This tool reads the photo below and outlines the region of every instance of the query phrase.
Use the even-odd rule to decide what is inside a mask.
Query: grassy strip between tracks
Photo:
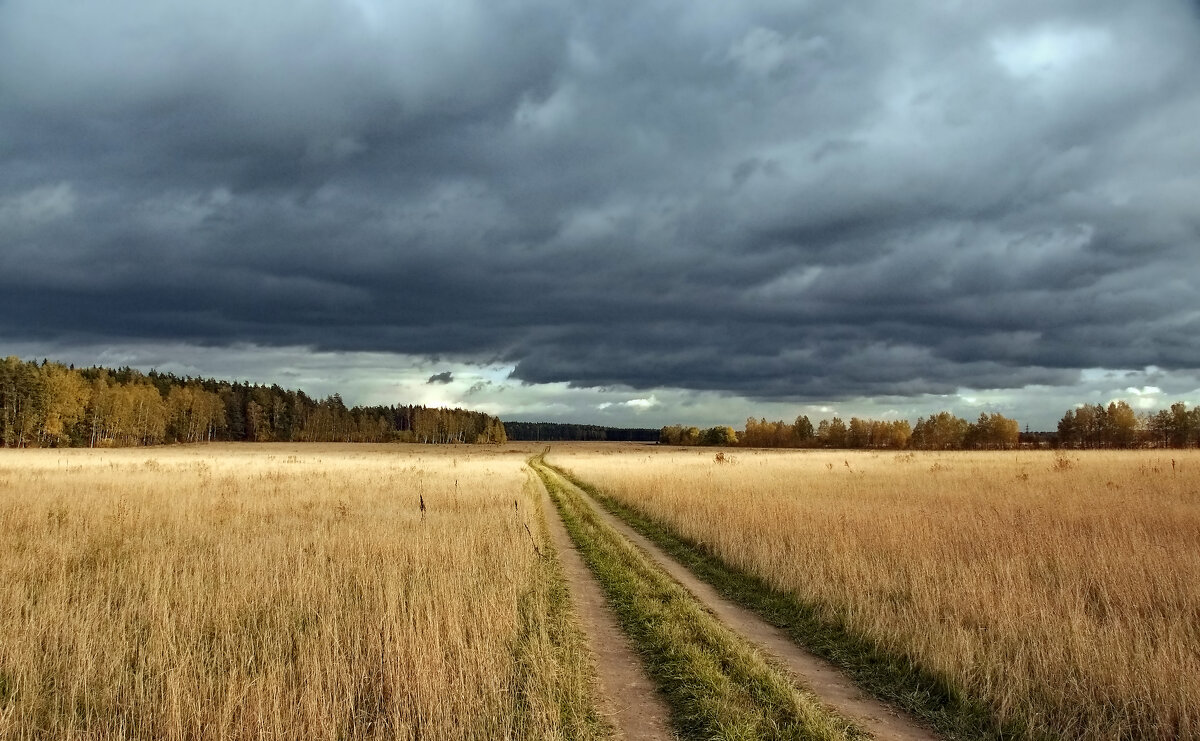
[[[730,600],[756,613],[770,623],[788,632],[796,643],[842,668],[864,691],[902,708],[929,725],[947,739],[977,741],[1037,737],[1023,728],[1010,725],[1002,727],[983,703],[966,696],[950,683],[916,666],[909,658],[884,652],[868,637],[850,631],[842,624],[824,619],[817,605],[806,602],[795,595],[778,591],[762,580],[727,564],[712,554],[569,472],[546,463],[547,467],[582,490],[612,514],[649,539]]]
[[[840,739],[865,737],[856,728],[821,705],[813,695],[797,690],[785,673],[770,664],[742,638],[721,624],[691,595],[601,520],[598,513],[536,457],[531,463],[546,486],[570,534],[607,595],[621,625],[638,650],[650,674],[669,703],[676,732],[685,739]]]

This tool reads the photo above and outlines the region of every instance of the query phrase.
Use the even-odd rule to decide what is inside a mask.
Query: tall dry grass
[[[586,737],[597,732],[590,700],[588,660],[565,608],[553,561],[536,557],[526,523],[541,543],[540,499],[518,452],[409,446],[237,445],[147,450],[83,451],[0,451],[0,738],[314,738],[508,739]]]
[[[598,449],[559,447],[547,458],[742,569],[821,607],[822,612],[985,700],[1001,720],[1024,724],[1029,734],[1091,739],[1200,737],[1200,456],[1199,452],[993,453],[915,454],[737,451],[731,463],[715,463],[712,450]]]

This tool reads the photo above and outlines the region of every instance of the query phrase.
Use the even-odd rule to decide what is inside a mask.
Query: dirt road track
[[[797,676],[799,680],[828,706],[859,725],[881,741],[937,741],[938,736],[906,715],[859,690],[837,667],[799,647],[782,631],[766,622],[756,614],[729,601],[642,535],[608,512],[583,491],[558,475],[564,486],[569,486],[613,528],[638,546],[655,562],[694,595],[723,622],[778,659]]]
[[[639,657],[629,641],[622,632],[599,584],[586,565],[568,534],[556,508],[542,486],[543,507],[551,539],[556,550],[576,609],[595,659],[603,705],[601,709],[617,729],[620,736],[631,741],[669,741],[675,738],[669,727],[669,710],[646,673]]]

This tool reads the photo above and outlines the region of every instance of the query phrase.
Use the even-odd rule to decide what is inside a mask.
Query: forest
[[[408,405],[347,407],[338,393],[318,401],[299,390],[211,379],[183,378],[167,373],[97,367],[77,369],[59,363],[26,361],[11,356],[0,360],[0,447],[119,447],[207,441],[501,443],[507,439],[502,421],[482,412]]]
[[[1058,447],[1090,449],[1149,447],[1170,447],[1177,448],[1196,447],[1200,442],[1200,406],[1189,410],[1185,402],[1176,402],[1167,409],[1138,414],[1123,400],[1107,405],[1082,405],[1067,411],[1058,423],[1057,440]]]
[[[875,420],[852,417],[848,423],[839,417],[823,420],[814,426],[809,417],[803,415],[790,422],[749,418],[740,433],[727,426],[702,429],[677,425],[661,428],[659,440],[663,444],[791,448],[908,449],[940,450],[953,449],[1009,449],[1019,446],[1020,433],[1017,421],[998,414],[982,413],[974,424],[947,412],[941,412],[928,418],[920,418],[915,426],[904,420]]]
[[[1017,420],[995,413],[982,413],[974,423],[945,411],[918,420],[914,426],[905,420],[876,420],[853,417],[847,422],[837,416],[814,425],[808,416],[799,416],[792,422],[748,418],[742,432],[726,425],[704,429],[677,425],[663,427],[659,432],[659,443],[677,445],[739,446],[761,448],[816,448],[954,450],[1012,449],[1022,445],[1077,449],[1158,448],[1184,448],[1200,446],[1200,407],[1189,409],[1185,402],[1176,402],[1167,409],[1137,413],[1126,401],[1114,401],[1106,406],[1081,404],[1065,412],[1054,432],[1021,433]]]

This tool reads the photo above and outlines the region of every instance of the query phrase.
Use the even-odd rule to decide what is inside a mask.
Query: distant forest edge
[[[815,426],[807,416],[798,416],[794,422],[749,418],[740,433],[727,425],[703,429],[678,425],[663,427],[659,432],[659,443],[676,445],[737,446],[747,447],[947,450],[964,449],[1012,449],[1022,446],[1079,449],[1194,447],[1200,444],[1200,406],[1189,410],[1184,402],[1176,402],[1166,409],[1138,414],[1125,401],[1115,401],[1107,405],[1081,405],[1066,411],[1054,432],[1021,433],[1017,421],[999,414],[982,413],[974,423],[945,411],[919,420],[914,426],[905,420],[876,420],[853,417],[847,422],[838,417],[822,420]]]
[[[0,447],[120,447],[210,441],[487,443],[504,443],[507,439],[504,424],[497,418],[481,412],[408,405],[347,408],[338,393],[320,400],[309,397],[303,391],[211,379],[183,378],[167,373],[97,367],[75,369],[58,363],[25,361],[10,357],[0,360]]]
[[[567,423],[536,422],[505,422],[504,426],[509,441],[613,441],[636,442],[657,442],[660,437],[660,430],[647,428],[623,428]]]

